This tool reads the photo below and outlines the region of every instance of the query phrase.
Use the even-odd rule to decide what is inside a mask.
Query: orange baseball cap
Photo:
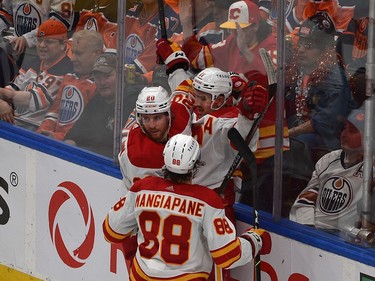
[[[236,21],[240,26],[241,28],[245,28],[249,26],[254,23],[258,23],[261,18],[258,5],[253,2],[249,0],[239,1],[234,3],[229,7],[228,16],[228,21],[220,25],[220,28],[236,29]]]
[[[66,40],[67,38],[67,29],[65,25],[63,23],[58,20],[49,19],[45,21],[38,27],[37,37],[48,37],[57,39],[62,40]]]

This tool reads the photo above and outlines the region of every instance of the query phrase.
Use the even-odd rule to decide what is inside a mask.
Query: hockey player
[[[183,92],[175,92],[171,97],[167,91],[160,86],[155,87],[145,87],[139,94],[136,103],[135,113],[136,122],[131,125],[128,124],[123,130],[122,147],[118,157],[121,171],[123,176],[122,182],[124,189],[129,190],[132,185],[137,181],[150,175],[162,177],[162,168],[164,164],[162,155],[165,144],[169,138],[179,133],[191,134],[191,115],[194,103],[189,95]],[[134,256],[134,250],[137,245],[134,236],[123,240],[126,261],[129,269],[129,265]]]
[[[242,92],[242,98],[238,107],[225,107],[226,103],[232,91],[232,80],[229,73],[221,70],[215,67],[210,67],[201,71],[192,81],[192,86],[189,90],[194,92],[195,102],[194,107],[193,134],[196,138],[201,146],[202,152],[202,161],[206,163],[205,168],[200,169],[194,181],[201,183],[213,189],[219,187],[237,152],[228,145],[227,131],[234,125],[245,138],[253,123],[254,117],[259,113],[263,112],[268,101],[268,93],[262,86],[258,85],[248,88]],[[186,72],[188,59],[176,43],[171,43],[164,39],[159,39],[157,44],[158,54],[165,62],[169,76],[169,81],[172,89],[177,87],[183,81],[188,81],[189,77]],[[257,133],[248,145],[255,151],[258,138]]]
[[[156,87],[145,87],[139,94],[136,103],[135,113],[137,122],[132,126],[123,129],[122,149],[119,155],[119,160],[120,166],[123,176],[123,182],[126,189],[128,189],[138,180],[147,176],[152,175],[162,176],[161,170],[163,165],[162,152],[168,139],[174,135],[180,133],[191,134],[190,120],[193,106],[193,102],[188,94],[175,92],[171,97],[165,89],[160,86]],[[147,146],[147,150],[142,148]]]
[[[162,175],[161,170],[163,165],[162,152],[167,139],[177,133],[184,133],[191,134],[191,114],[194,103],[190,100],[191,81],[183,81],[172,95],[172,102],[169,106],[169,96],[165,90],[160,91],[153,87],[145,88],[140,94],[136,103],[136,117],[139,124],[134,128],[124,130],[123,147],[119,156],[119,160],[125,186],[129,188],[135,181],[148,175]],[[216,149],[221,152],[219,159],[216,153],[212,157],[216,157],[213,164],[211,159],[207,158],[207,166],[212,174],[207,173],[207,179],[202,175],[200,179],[216,183],[209,188],[214,188],[220,185],[223,175],[227,170],[237,151],[230,146],[227,136],[228,130],[235,125],[242,132],[247,131],[253,121],[244,117],[236,118],[217,119],[207,122],[205,130],[211,140],[210,147],[217,145]],[[209,76],[214,79],[212,93],[216,93],[218,99],[213,106],[223,107],[232,89],[232,82],[228,73],[219,71],[218,76]],[[260,112],[264,103],[263,96],[259,102],[254,92],[248,92],[248,99],[244,99],[244,103],[247,102],[244,112],[249,116],[254,112]],[[169,71],[176,61],[166,64]],[[254,148],[256,144],[257,135],[250,144]],[[207,150],[206,158],[212,152]],[[186,56],[183,63],[188,64]],[[162,55],[168,56],[169,52]],[[147,150],[141,149],[147,146]],[[214,138],[210,137],[215,134]],[[163,60],[168,60],[162,57]]]
[[[36,49],[38,54],[37,58],[28,64],[24,65],[20,72],[10,84],[3,89],[0,89],[0,99],[0,103],[4,103],[4,99],[16,107],[17,125],[34,130],[40,125],[46,112],[52,104],[55,99],[64,76],[64,75],[73,71],[73,66],[70,60],[66,55],[67,37],[67,30],[64,24],[57,20],[48,19],[39,26],[37,34],[37,44]],[[9,115],[9,122],[14,123],[12,115]]]
[[[95,31],[89,30],[82,30],[73,34],[72,53],[73,55],[72,60],[74,68],[74,73],[65,75],[59,90],[58,95],[53,105],[46,114],[45,119],[36,131],[59,140],[63,140],[66,134],[79,118],[89,100],[94,96],[96,87],[94,82],[90,77],[93,66],[100,54],[103,54],[103,43],[102,36]]]
[[[306,188],[300,193],[290,211],[290,219],[299,223],[314,226],[319,229],[336,232],[346,228],[348,226],[356,226],[360,219],[357,209],[363,193],[362,188],[363,177],[364,129],[365,124],[364,105],[361,108],[353,110],[350,114],[345,124],[345,128],[341,134],[341,149],[333,151],[323,156],[317,163],[311,179]],[[375,130],[375,121],[371,124]]]
[[[224,40],[216,44],[203,45],[199,43],[196,36],[191,36],[183,45],[183,49],[190,61],[193,68],[198,69],[214,66],[224,71],[233,71],[239,73],[243,73],[249,81],[255,81],[261,86],[267,89],[268,85],[266,75],[266,70],[258,50],[264,48],[270,55],[274,64],[276,65],[277,50],[276,39],[271,33],[271,28],[264,19],[261,19],[259,8],[253,1],[247,0],[234,2],[229,8],[228,15],[228,20],[220,25],[221,28],[230,30],[231,34]],[[276,100],[274,99],[266,113],[259,127],[260,138],[257,151],[255,153],[258,165],[275,154],[276,116]],[[289,143],[287,125],[284,121],[283,138],[283,150],[289,149]],[[259,79],[262,75],[265,78]]]
[[[129,280],[207,280],[213,262],[223,268],[233,268],[250,262],[257,253],[264,254],[270,253],[271,247],[271,241],[269,233],[262,229],[250,229],[237,238],[236,231],[233,225],[225,215],[221,199],[217,194],[208,188],[192,183],[192,179],[200,164],[200,154],[199,145],[194,137],[178,134],[169,139],[163,152],[165,165],[164,174],[164,179],[159,177],[148,177],[135,183],[125,197],[120,200],[108,214],[103,224],[104,237],[110,242],[118,243],[130,235],[137,234],[139,245],[129,275]]]
[[[226,106],[227,101],[232,92],[232,80],[229,73],[221,70],[215,67],[209,67],[198,73],[192,81],[192,86],[190,90],[194,92],[195,101],[194,108],[194,117],[192,125],[192,134],[197,140],[201,148],[202,154],[202,161],[206,164],[197,173],[196,177],[193,179],[193,183],[202,184],[212,189],[217,189],[221,184],[226,174],[237,155],[237,151],[230,146],[227,135],[230,128],[236,127],[242,136],[245,138],[253,124],[255,116],[264,111],[268,100],[268,93],[264,88],[258,85],[246,89],[242,92],[241,101],[237,107],[233,106],[229,107]],[[158,54],[165,62],[167,66],[167,73],[170,73],[171,88],[175,87],[182,81],[188,77],[185,71],[187,59],[176,43],[171,43],[164,39],[160,39],[157,44]],[[232,181],[224,191],[223,197],[226,207],[226,214],[233,223],[235,222],[233,206],[235,199],[235,194],[234,183]],[[254,152],[259,136],[257,130],[249,145]]]

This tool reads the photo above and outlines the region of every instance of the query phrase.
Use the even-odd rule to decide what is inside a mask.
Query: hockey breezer
[[[277,81],[276,74],[273,63],[272,64],[272,59],[269,53],[262,47],[259,51],[262,60],[266,69],[269,87],[269,101],[267,105],[265,110],[255,118],[254,122],[248,134],[245,139],[245,143],[249,143],[253,137],[259,125],[263,119],[266,113],[272,102],[277,90]],[[235,158],[232,164],[224,178],[224,179],[217,191],[221,195],[222,195],[226,187],[234,172],[238,167],[242,161],[242,157],[240,153],[238,153]]]
[[[259,212],[258,214],[259,206],[258,194],[257,177],[257,168],[256,159],[253,153],[248,146],[248,144],[242,137],[239,132],[235,128],[231,128],[228,132],[228,137],[237,149],[249,168],[251,175],[250,174],[251,182],[251,187],[253,191],[253,205],[254,227],[255,229],[259,229]],[[254,280],[261,281],[260,257],[259,252],[254,258]]]

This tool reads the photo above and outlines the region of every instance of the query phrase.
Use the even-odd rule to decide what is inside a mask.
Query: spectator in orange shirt
[[[66,134],[79,118],[89,100],[94,96],[96,87],[94,82],[90,77],[93,66],[99,55],[103,53],[103,42],[102,37],[97,31],[82,30],[73,34],[72,53],[72,60],[74,68],[74,73],[65,75],[56,100],[51,108],[47,113],[43,122],[37,130],[37,132],[44,134],[59,140],[63,140]]]

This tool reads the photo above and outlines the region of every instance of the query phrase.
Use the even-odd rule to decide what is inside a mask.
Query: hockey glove
[[[261,255],[265,255],[270,253],[271,252],[272,244],[271,236],[270,235],[266,230],[262,229],[257,229],[251,228],[244,232],[241,236],[243,238],[247,240],[251,243],[253,251],[253,257],[255,257],[258,253]]]
[[[240,113],[250,120],[252,120],[259,116],[266,108],[268,101],[268,91],[263,86],[259,85],[255,85],[248,88],[243,91],[241,99],[238,106]]]
[[[161,38],[156,42],[157,52],[158,63],[163,60],[167,67],[166,72],[168,75],[177,69],[181,68],[186,71],[189,67],[189,61],[185,54],[177,43],[171,42],[165,39]]]
[[[248,82],[248,80],[243,74],[239,74],[235,72],[229,72],[230,77],[232,81],[232,91],[231,95],[234,99],[238,100],[240,97],[242,92],[246,86]]]

